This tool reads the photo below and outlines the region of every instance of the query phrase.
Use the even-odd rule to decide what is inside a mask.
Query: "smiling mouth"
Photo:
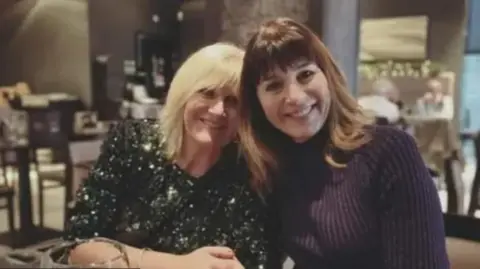
[[[200,119],[202,123],[203,123],[209,127],[216,130],[220,130],[225,128],[226,126],[226,125],[221,123],[213,122],[209,120],[204,119]]]
[[[287,113],[286,115],[293,118],[303,118],[307,116],[314,108],[316,104],[311,104],[313,105],[306,106],[303,108],[299,110],[295,111],[291,113]]]

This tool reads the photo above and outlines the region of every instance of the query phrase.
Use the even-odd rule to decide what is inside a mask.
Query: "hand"
[[[188,254],[183,255],[179,256],[179,264],[178,268],[183,269],[244,269],[240,262],[236,259],[234,252],[229,248],[225,247],[202,247]]]

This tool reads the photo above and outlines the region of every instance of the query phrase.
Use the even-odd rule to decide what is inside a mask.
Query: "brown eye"
[[[238,103],[238,99],[236,97],[232,96],[226,96],[224,100],[225,105],[230,106],[236,106]]]
[[[202,96],[203,97],[207,99],[214,99],[216,96],[216,91],[212,89],[201,89],[199,92]]]
[[[310,81],[310,80],[314,74],[315,73],[309,70],[304,70],[299,73],[297,77],[297,80],[302,83],[306,83]]]
[[[267,92],[272,91],[277,91],[281,89],[282,87],[282,83],[278,81],[274,82],[269,83],[265,89]]]

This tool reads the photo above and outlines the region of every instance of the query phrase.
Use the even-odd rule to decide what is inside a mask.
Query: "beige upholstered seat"
[[[449,237],[447,240],[447,249],[451,265],[451,269],[480,269],[480,242],[466,240],[457,238]]]

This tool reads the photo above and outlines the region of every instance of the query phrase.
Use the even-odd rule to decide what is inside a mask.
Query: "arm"
[[[138,171],[139,166],[146,164],[139,158],[135,158],[143,147],[148,132],[158,132],[148,121],[125,121],[110,132],[102,147],[101,153],[90,175],[77,195],[77,199],[72,216],[67,223],[64,238],[68,240],[81,239],[87,239],[97,237],[115,238],[115,227],[118,223],[117,210],[122,207],[123,199],[133,194],[126,193],[136,189],[133,184],[138,184],[138,180],[130,183],[130,179],[136,179],[134,171]],[[126,256],[126,259],[117,260],[113,266],[117,268],[167,269],[206,268],[213,268],[220,264],[230,263],[233,253],[230,249],[222,247],[205,247],[184,255],[178,255],[141,249],[129,246],[123,245]],[[73,265],[78,265],[104,262],[119,256],[121,252],[113,242],[87,242],[79,245],[70,253],[70,260]]]
[[[391,123],[397,123],[399,121],[400,117],[400,111],[398,107],[395,103],[391,102],[389,103],[392,104],[391,109],[390,115],[388,115],[390,124]]]
[[[149,128],[136,121],[126,121],[112,128],[102,146],[101,153],[89,176],[77,194],[76,203],[70,219],[67,223],[64,238],[68,240],[81,239],[86,239],[100,236],[112,239],[116,237],[114,233],[117,222],[117,210],[122,197],[126,197],[128,179],[133,177],[132,173],[139,164],[135,158],[129,158],[136,153],[132,146],[140,141],[139,129]],[[120,251],[111,244],[104,242],[92,242],[79,245],[73,250],[70,257],[73,264],[100,262],[111,259],[119,255]],[[173,268],[178,259],[174,255],[151,251],[147,252],[137,248],[125,246],[126,253],[131,266],[139,266],[140,261],[143,268],[160,268],[159,264],[169,269]],[[118,260],[114,267],[127,268],[127,260]]]
[[[267,206],[268,204],[267,213],[266,227],[265,233],[267,241],[267,265],[264,269],[278,269],[282,268],[287,258],[286,253],[282,250],[281,243],[281,222],[279,214],[278,207],[274,193],[272,193],[267,200]]]
[[[122,259],[116,260],[112,267],[119,268],[131,268],[154,269],[181,269],[180,265],[181,261],[180,256],[160,252],[148,251],[141,249],[128,246],[124,246],[125,253],[128,257],[128,264],[126,259]],[[105,261],[113,259],[122,253],[116,248],[112,244],[104,242],[92,242],[90,243],[85,243],[78,246],[70,252],[70,262],[74,265],[79,265]]]
[[[234,246],[233,248],[238,259],[246,269],[256,268],[273,269],[281,269],[284,261],[286,257],[281,254],[279,236],[280,236],[279,223],[275,213],[274,207],[270,207],[266,210],[266,206],[257,194],[246,189],[243,194],[246,198],[241,200],[243,205],[238,208],[236,223],[233,236]]]
[[[448,120],[452,120],[454,116],[454,102],[452,97],[448,95],[445,95],[443,98],[443,106],[442,110],[439,114],[440,117]]]
[[[129,175],[129,170],[134,164],[127,162],[128,154],[131,154],[129,146],[134,137],[132,125],[128,120],[112,128],[102,146],[100,155],[90,173],[88,178],[84,181],[82,186],[77,193],[74,207],[72,210],[70,219],[66,222],[66,228],[64,234],[64,238],[68,240],[78,239],[83,239],[100,236],[109,238],[113,238],[115,229],[117,212],[119,200],[126,190],[124,186]]]
[[[382,149],[383,164],[380,178],[381,202],[380,222],[384,268],[389,269],[449,269],[449,264],[446,251],[443,218],[437,191],[413,140],[408,134],[397,130],[392,130],[388,137],[384,137],[385,142]]]

